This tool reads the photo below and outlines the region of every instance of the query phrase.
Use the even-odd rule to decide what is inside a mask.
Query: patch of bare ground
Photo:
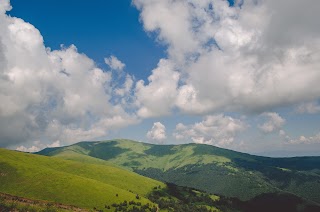
[[[8,203],[15,203],[24,206],[34,206],[42,208],[49,208],[47,207],[58,209],[58,211],[62,211],[65,212],[69,211],[78,212],[89,212],[89,210],[70,205],[66,205],[59,203],[52,202],[40,200],[35,200],[17,196],[12,195],[3,193],[0,193],[0,198],[3,202]],[[13,209],[9,211],[12,212],[17,212],[20,210],[14,209]],[[0,205],[0,212],[8,212],[2,210]]]

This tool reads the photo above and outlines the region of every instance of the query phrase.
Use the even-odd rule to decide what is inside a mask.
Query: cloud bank
[[[320,88],[317,84],[320,78],[320,31],[318,26],[320,3],[311,0],[303,1],[295,0],[275,1],[253,0],[237,1],[232,8],[226,0],[151,0],[133,0],[134,5],[141,11],[140,19],[144,26],[145,31],[155,33],[159,42],[167,46],[168,58],[165,58],[167,65],[159,64],[148,79],[148,83],[139,82],[139,91],[137,97],[143,109],[140,115],[149,117],[170,113],[174,107],[187,114],[207,114],[217,111],[230,111],[263,112],[279,107],[319,99],[320,95]],[[157,108],[158,102],[165,100],[166,107],[162,109]],[[158,94],[153,96],[140,94],[157,90]],[[170,91],[168,98],[164,98],[160,91]]]

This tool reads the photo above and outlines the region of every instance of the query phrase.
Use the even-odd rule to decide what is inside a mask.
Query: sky
[[[285,156],[320,155],[320,88],[318,84],[320,77],[320,30],[318,26],[320,3],[312,0],[284,0],[280,2],[275,0],[131,0],[92,0],[56,0],[38,1],[0,0],[0,147],[32,152],[48,147],[64,146],[83,141],[125,138],[157,144],[201,143],[253,154],[278,157]]]

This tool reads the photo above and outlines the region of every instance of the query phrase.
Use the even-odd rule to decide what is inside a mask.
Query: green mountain
[[[45,155],[92,164],[104,165],[104,163],[112,163],[145,176],[165,182],[173,183],[181,186],[185,186],[228,197],[235,197],[245,201],[259,197],[267,193],[283,193],[292,194],[314,202],[320,204],[320,157],[275,158],[261,157],[237,152],[207,145],[194,144],[176,145],[156,145],[148,144],[126,140],[111,140],[113,141],[93,142],[81,142],[70,146],[58,148],[47,148],[37,154]]]
[[[249,200],[244,201],[237,198],[218,195],[192,188],[193,182],[185,183],[189,186],[180,186],[170,183],[164,183],[144,177],[129,170],[130,169],[138,170],[138,159],[145,162],[145,171],[162,164],[159,172],[166,173],[178,164],[171,159],[172,167],[166,170],[163,163],[167,159],[162,158],[167,150],[164,146],[156,146],[129,141],[122,141],[95,142],[91,143],[84,142],[67,147],[42,150],[41,154],[56,155],[51,157],[0,149],[0,211],[29,211],[40,212],[59,211],[63,212],[74,211],[96,211],[151,212],[179,211],[188,212],[239,211],[320,211],[319,205],[293,194],[282,192],[262,193]],[[214,162],[225,163],[225,159],[221,156],[216,156],[212,159],[204,157],[201,158],[209,164]],[[179,155],[185,160],[189,158],[188,163],[182,164],[178,166],[185,167],[191,164],[196,164],[193,158],[186,155]],[[111,162],[117,160],[120,165],[130,164],[135,164],[133,169],[128,165],[126,170]],[[136,158],[138,151],[142,158]],[[98,154],[100,158],[91,156]],[[142,155],[146,150],[148,154]],[[155,174],[150,171],[150,175]],[[192,150],[188,149],[185,153]],[[232,169],[231,165],[228,169]]]
[[[112,211],[135,212],[176,211],[192,212],[201,211],[201,212],[224,211],[242,211],[245,207],[252,206],[244,202],[240,202],[236,199],[232,200],[186,187],[180,187],[173,184],[167,184],[142,176],[131,171],[120,168],[106,161],[72,151],[66,154],[61,153],[60,156],[65,157],[72,158],[73,161],[60,158],[44,156],[2,149],[0,149],[0,211],[19,211],[50,212],[59,211],[63,212],[74,211]],[[295,201],[294,206],[301,203],[308,208],[313,206],[309,203],[298,198],[298,201]],[[74,149],[79,150],[75,145]]]
[[[74,211],[112,211],[135,212],[178,211],[190,212],[235,211],[243,211],[244,209],[253,207],[252,203],[242,202],[237,199],[231,199],[210,194],[190,188],[177,186],[173,184],[167,184],[141,176],[133,172],[115,166],[103,160],[91,157],[86,155],[73,152],[66,154],[60,154],[74,159],[75,161],[66,160],[59,158],[50,157],[18,152],[4,149],[0,149],[0,211],[19,211],[50,212],[59,211],[63,212]],[[302,204],[306,208],[313,208],[312,204],[298,198],[291,206],[295,208]]]

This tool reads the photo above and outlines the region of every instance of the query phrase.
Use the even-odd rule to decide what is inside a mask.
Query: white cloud
[[[20,146],[16,148],[17,151],[26,152],[37,152],[41,149],[35,146],[33,146],[29,148],[27,148],[23,146]]]
[[[138,115],[143,118],[154,117],[158,116],[169,115],[171,110],[174,105],[174,100],[177,95],[177,89],[179,77],[179,73],[173,70],[174,68],[170,62],[166,60],[160,60],[157,68],[152,71],[153,74],[148,78],[150,84],[145,85],[143,80],[138,81],[136,85],[136,89],[137,105],[139,105]]]
[[[47,146],[52,148],[55,147],[60,147],[61,145],[60,146],[60,141],[58,140],[49,145]]]
[[[320,133],[317,134],[312,136],[307,137],[302,135],[298,138],[294,139],[291,139],[291,138],[287,140],[287,143],[290,144],[320,144]]]
[[[6,11],[10,11],[12,8],[10,4],[10,0],[2,0],[0,4],[0,14],[2,14],[6,12]]]
[[[10,17],[5,14],[11,7],[8,0],[2,0],[0,6],[0,146],[18,146],[29,150],[57,144],[62,145],[81,140],[89,140],[102,137],[114,130],[139,122],[141,118],[145,118],[170,115],[174,111],[190,114],[210,114],[214,112],[228,111],[265,112],[279,106],[304,103],[297,110],[304,113],[317,113],[320,107],[315,103],[320,99],[320,88],[318,84],[320,77],[320,31],[318,25],[320,4],[313,1],[285,0],[281,1],[247,0],[239,7],[229,7],[226,0],[132,0],[141,12],[140,17],[146,31],[156,34],[157,40],[167,47],[168,57],[160,60],[147,81],[135,81],[134,77],[124,73],[125,64],[113,55],[105,59],[106,64],[119,72],[105,71],[98,67],[93,60],[78,51],[75,46],[65,47],[54,51],[45,47],[42,35],[34,26],[18,18]],[[195,142],[227,146],[233,142],[238,134],[246,128],[246,124],[241,120],[222,115],[206,116],[203,121],[190,125],[177,124],[175,135],[176,139],[190,139]],[[285,120],[276,113],[264,113],[267,121],[259,127],[265,132],[277,132],[288,140],[288,135],[282,130]],[[156,129],[150,131],[150,137],[159,142],[165,140],[165,126],[162,133],[152,134],[160,126],[154,126]],[[315,141],[316,136],[305,136],[299,140]],[[40,140],[39,145],[31,142],[35,140]],[[115,80],[113,74],[120,78]],[[296,22],[295,16],[300,16]]]
[[[286,136],[286,132],[284,130],[280,130],[279,133],[280,136]]]
[[[228,1],[222,0],[179,0],[175,1],[167,0],[134,0],[133,2],[141,12],[140,17],[144,25],[144,29],[149,32],[155,32],[159,41],[165,44],[168,48],[168,62],[179,69],[171,69],[179,72],[179,78],[174,80],[168,80],[168,74],[160,74],[154,71],[151,77],[156,77],[158,83],[149,82],[145,87],[151,86],[150,92],[165,88],[171,87],[170,97],[165,101],[166,110],[155,109],[155,104],[163,101],[163,95],[144,95],[143,104],[142,113],[152,116],[168,114],[170,110],[176,107],[185,113],[198,114],[206,114],[217,110],[263,112],[279,106],[290,105],[320,98],[320,88],[318,84],[320,77],[320,31],[316,21],[320,19],[320,4],[310,0],[305,1],[293,0],[275,1],[251,0],[245,1],[241,6],[229,7]],[[300,17],[297,22],[295,17]]]
[[[35,144],[30,147],[29,148],[22,145],[23,146],[19,146],[15,149],[18,151],[27,152],[36,152],[40,151],[40,150],[48,147],[51,148],[56,147],[60,147],[61,145],[60,146],[60,141],[58,141],[60,140],[56,141],[50,144],[46,145],[39,141],[36,141],[32,143]]]
[[[282,118],[279,114],[275,113],[264,113],[261,115],[267,119],[266,122],[261,125],[258,126],[261,131],[265,133],[271,133],[279,130],[280,135],[284,136],[284,131],[282,130],[281,129],[285,123],[286,121],[286,120]]]
[[[121,97],[123,97],[127,95],[130,95],[134,84],[134,80],[133,77],[127,74],[125,78],[125,81],[122,87],[120,88],[115,89],[115,94]]]
[[[104,58],[105,63],[113,70],[122,71],[124,69],[125,65],[125,64],[121,62],[118,58],[112,55],[108,58]]]
[[[231,118],[233,117],[223,115],[222,113],[218,115],[206,116],[203,121],[187,126],[181,123],[178,124],[173,135],[177,140],[186,139],[191,139],[193,142],[198,143],[206,144],[215,145],[223,147],[227,147],[231,145],[235,140],[236,135],[240,132],[244,131],[248,127],[242,120]]]
[[[152,141],[158,143],[163,143],[166,138],[166,128],[163,124],[159,122],[155,122],[151,130],[147,132],[147,138]]]
[[[296,109],[297,112],[300,113],[307,113],[312,114],[319,113],[320,111],[320,105],[318,103],[314,101],[315,102],[309,102],[300,104]]]
[[[54,51],[44,46],[43,38],[38,30],[32,25],[20,19],[6,15],[4,11],[10,8],[9,1],[0,1],[0,122],[0,147],[14,147],[20,144],[34,146],[38,148],[45,147],[54,141],[59,141],[63,144],[102,137],[108,134],[110,130],[115,130],[138,122],[136,115],[126,112],[124,98],[121,103],[112,102],[113,94],[119,87],[124,88],[123,94],[130,91],[132,84],[129,79],[123,84],[115,88],[112,83],[112,74],[97,67],[94,61],[85,55],[78,52],[77,48],[73,45]],[[123,63],[114,62],[113,66],[119,69],[124,67]],[[40,140],[41,144],[33,145],[33,140]],[[24,150],[36,150],[31,147]]]

